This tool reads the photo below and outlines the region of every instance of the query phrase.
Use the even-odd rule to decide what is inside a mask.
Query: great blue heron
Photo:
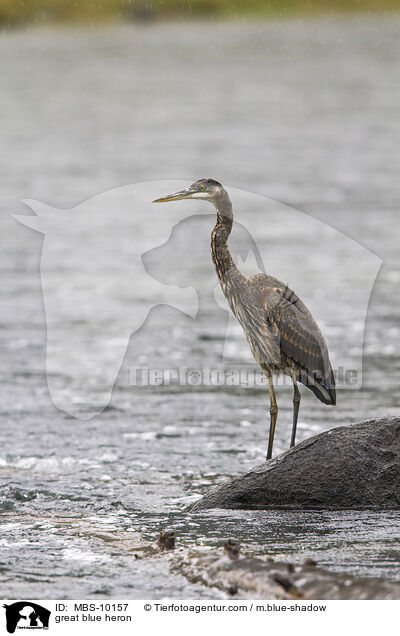
[[[290,447],[294,446],[301,395],[297,383],[301,382],[311,390],[322,403],[336,405],[335,381],[325,341],[311,313],[295,293],[279,280],[263,273],[246,278],[238,269],[232,258],[227,243],[233,224],[232,204],[227,192],[220,183],[212,179],[200,179],[186,189],[158,199],[153,202],[166,202],[187,199],[203,199],[212,203],[216,209],[217,221],[211,235],[211,247],[212,257],[222,290],[233,313],[242,327],[253,355],[267,377],[270,397],[270,422],[267,459],[271,458],[278,411],[273,382],[273,375],[286,374],[292,378],[294,390],[293,399],[293,420]]]

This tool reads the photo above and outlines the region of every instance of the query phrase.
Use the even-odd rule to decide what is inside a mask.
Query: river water
[[[71,208],[99,193],[128,184],[156,181],[153,197],[163,195],[161,180],[191,181],[207,175],[253,195],[253,214],[263,197],[288,204],[297,214],[280,223],[279,217],[245,219],[260,247],[265,269],[291,283],[319,317],[335,363],[350,368],[360,354],[355,343],[364,327],[362,311],[357,324],[354,311],[370,298],[364,331],[362,388],[339,391],[337,408],[329,410],[304,390],[298,437],[299,441],[333,426],[397,412],[400,405],[399,306],[400,259],[399,252],[400,87],[398,82],[400,18],[355,18],[255,23],[191,23],[75,29],[38,29],[0,33],[1,101],[1,319],[0,477],[1,481],[0,596],[11,598],[160,598],[206,598],[217,594],[172,575],[160,558],[135,560],[129,550],[138,536],[151,542],[164,527],[175,529],[180,545],[218,546],[231,535],[257,553],[295,561],[311,556],[323,567],[369,577],[400,579],[400,536],[398,512],[230,512],[185,513],[186,506],[224,478],[247,470],[263,460],[266,442],[267,396],[263,387],[185,385],[132,386],[128,369],[139,364],[151,369],[220,367],[227,317],[215,303],[207,237],[214,217],[191,218],[169,253],[148,251],[143,261],[150,274],[165,284],[195,287],[201,308],[195,321],[169,306],[157,307],[129,344],[108,408],[86,420],[75,413],[58,410],[51,399],[45,373],[46,329],[39,269],[42,237],[14,221],[9,213],[28,214],[20,199],[38,199],[59,208]],[[68,324],[52,360],[57,388],[72,405],[76,396],[62,362],[68,354]],[[280,389],[276,452],[285,450],[289,438],[291,395],[284,386]],[[322,256],[318,248],[322,226],[352,239],[364,249],[354,252],[354,268],[340,241],[331,241]],[[135,281],[115,280],[116,296],[129,295],[129,303],[154,302]],[[136,217],[132,232],[141,240],[157,229],[150,215]],[[233,324],[233,354],[242,355],[241,342]],[[121,241],[121,250],[128,250],[132,235],[129,230]],[[77,251],[85,248],[84,234],[73,243]],[[60,272],[66,254],[60,251]]]

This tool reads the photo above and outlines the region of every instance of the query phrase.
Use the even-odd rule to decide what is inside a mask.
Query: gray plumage
[[[249,278],[244,277],[232,259],[227,242],[233,225],[233,214],[231,202],[226,191],[220,183],[211,179],[200,179],[185,190],[155,201],[160,202],[192,198],[208,200],[216,207],[217,221],[211,236],[211,249],[212,257],[223,292],[248,341],[253,356],[268,378],[271,405],[270,410],[271,415],[267,459],[271,457],[274,434],[278,410],[272,379],[273,375],[285,374],[292,378],[294,386],[293,409],[293,419],[291,447],[295,442],[300,396],[296,382],[301,382],[314,393],[321,402],[330,405],[336,405],[335,381],[330,362],[327,346],[318,326],[306,306],[290,288],[277,279],[264,273],[257,274]]]

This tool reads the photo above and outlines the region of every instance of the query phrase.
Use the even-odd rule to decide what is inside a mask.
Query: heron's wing
[[[295,368],[301,371],[297,378],[309,387],[323,401],[327,403],[335,403],[335,384],[326,343],[317,325],[310,312],[297,295],[290,289],[274,279],[266,279],[267,284],[262,286],[262,299],[265,309],[265,317],[280,346],[281,353],[291,361],[295,363]],[[301,370],[305,371],[303,376]]]
[[[301,367],[318,372],[325,377],[329,368],[329,359],[326,345],[321,333],[310,313],[294,292],[286,288],[282,290],[277,290],[267,297],[265,303],[266,317],[272,326],[276,336],[280,339],[281,350],[291,359],[298,363]]]

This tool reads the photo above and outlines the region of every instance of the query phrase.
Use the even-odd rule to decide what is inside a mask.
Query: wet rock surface
[[[386,417],[336,428],[311,438],[247,473],[222,484],[190,507],[191,511],[215,508],[248,509],[286,508],[303,509],[400,509],[400,417]]]
[[[204,553],[192,551],[185,551],[175,555],[171,561],[171,571],[182,573],[190,582],[220,590],[233,598],[282,600],[287,599],[307,601],[317,599],[347,600],[351,599],[366,600],[378,599],[385,600],[400,598],[400,584],[379,579],[356,578],[345,574],[332,572],[322,569],[312,559],[307,559],[301,564],[279,562],[267,557],[255,557],[243,555],[233,560],[226,555],[220,556],[214,551]]]
[[[387,600],[400,599],[400,583],[378,578],[355,577],[347,573],[335,572],[320,566],[317,561],[310,557],[295,563],[285,559],[284,555],[277,560],[267,553],[256,555],[237,540],[229,537],[220,548],[207,548],[195,546],[186,547],[181,545],[174,532],[167,529],[161,531],[153,544],[145,540],[136,533],[113,533],[99,532],[94,528],[85,528],[100,542],[113,542],[114,551],[120,549],[137,561],[168,564],[169,576],[182,575],[194,589],[203,589],[203,596],[207,596],[207,589],[211,598],[258,599],[305,601],[317,599],[345,600],[349,599],[370,600]]]

